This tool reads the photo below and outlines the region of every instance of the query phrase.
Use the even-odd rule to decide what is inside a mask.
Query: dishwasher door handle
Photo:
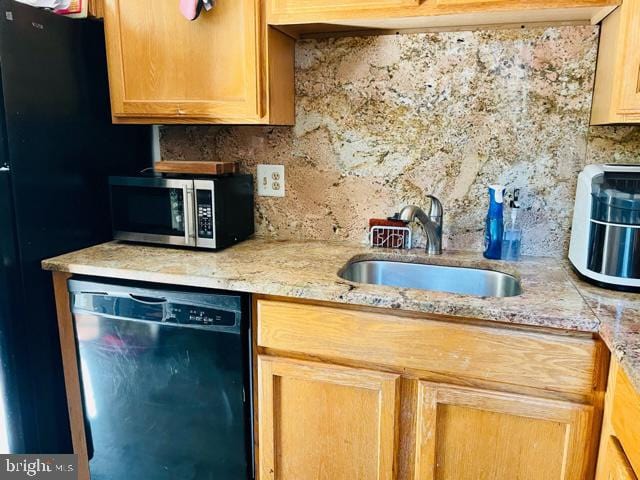
[[[141,303],[153,305],[162,304],[167,302],[167,299],[163,297],[150,297],[131,294],[128,294],[130,298]]]

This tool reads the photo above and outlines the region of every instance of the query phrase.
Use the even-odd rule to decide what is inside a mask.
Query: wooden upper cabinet
[[[589,478],[594,452],[591,443],[593,407],[561,401],[549,400],[517,395],[421,382],[418,389],[418,401],[415,480],[459,480],[500,479],[539,480],[583,480]]]
[[[602,26],[595,85],[591,124],[598,125],[624,123],[629,124],[640,124],[640,0],[624,0],[623,4],[604,20]]]
[[[258,363],[259,450],[258,455],[260,480],[372,480],[392,480],[394,476],[394,463],[398,410],[397,396],[399,380],[398,375],[316,363],[260,356]]]
[[[415,6],[420,4],[420,0],[323,0],[319,1],[299,0],[268,0],[271,14],[276,15],[317,13],[321,14],[331,12],[351,12],[354,10],[365,12],[369,10],[381,9],[393,7]]]
[[[293,39],[265,27],[259,0],[219,0],[212,11],[205,12],[195,21],[189,22],[180,14],[177,0],[105,0],[104,11],[113,121],[139,123],[293,123]]]
[[[614,7],[619,4],[621,0],[265,0],[267,7],[267,23],[293,35],[339,31],[375,30],[462,27],[503,24],[512,24],[545,22],[598,21]]]

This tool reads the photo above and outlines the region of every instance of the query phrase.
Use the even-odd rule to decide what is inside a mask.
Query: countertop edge
[[[347,283],[328,284],[327,288],[331,293],[323,292],[323,287],[318,285],[294,284],[272,280],[262,285],[236,278],[224,277],[189,275],[182,273],[150,272],[146,270],[127,268],[113,268],[102,266],[93,266],[61,260],[58,257],[41,261],[42,268],[47,271],[89,276],[157,283],[161,284],[235,291],[260,295],[270,295],[279,297],[383,309],[429,315],[438,315],[451,321],[470,318],[505,326],[514,325],[573,333],[598,334],[611,353],[612,357],[618,361],[636,388],[640,393],[640,368],[631,364],[625,350],[616,346],[617,342],[603,331],[602,324],[609,319],[603,319],[587,300],[584,293],[564,265],[564,269],[572,288],[576,291],[591,315],[569,320],[563,317],[564,325],[557,327],[549,325],[559,322],[555,315],[536,315],[536,319],[529,319],[498,306],[493,309],[487,308],[487,315],[482,316],[470,311],[474,307],[466,307],[462,304],[452,309],[450,304],[446,312],[442,304],[438,309],[438,302],[431,303],[432,308],[424,308],[424,303],[414,309],[410,301],[400,306],[391,302],[385,302],[383,296],[379,298],[379,302],[366,301],[368,294],[353,288]],[[336,294],[336,287],[342,288]]]
[[[274,283],[272,288],[258,288],[253,283],[235,279],[207,277],[154,272],[150,278],[148,271],[143,270],[108,268],[50,260],[42,261],[42,268],[48,271],[107,278],[158,283],[162,284],[233,291],[261,295],[270,295],[279,297],[382,309],[393,311],[404,311],[418,314],[442,316],[451,319],[475,319],[500,325],[515,325],[567,332],[590,334],[599,333],[600,321],[594,313],[593,320],[584,320],[567,323],[561,327],[542,325],[557,322],[557,317],[550,315],[537,315],[535,321],[520,317],[510,312],[502,313],[503,308],[496,307],[494,316],[480,316],[462,306],[458,307],[454,313],[444,311],[436,306],[431,309],[412,308],[411,304],[399,306],[391,302],[382,301],[375,303],[363,301],[356,290],[351,290],[347,284],[344,285],[344,292],[337,297],[327,299],[326,295],[314,292],[304,285],[289,287],[287,292],[283,294],[281,285]]]

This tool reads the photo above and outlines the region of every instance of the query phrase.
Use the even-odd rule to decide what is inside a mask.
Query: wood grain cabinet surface
[[[461,321],[448,321],[381,310],[263,298],[255,302],[256,342],[258,356],[258,458],[262,480],[370,480],[586,480],[594,477],[608,356],[601,351],[602,343],[587,335],[570,335],[521,328],[497,327]]]
[[[336,14],[346,14],[351,15],[355,11],[361,12],[365,15],[367,11],[381,9],[391,9],[399,7],[415,6],[419,5],[421,0],[324,0],[320,1],[298,0],[267,0],[269,3],[270,13],[273,15],[297,15],[314,14],[319,15],[335,13]]]
[[[599,468],[598,480],[638,480],[618,440],[613,436],[609,436],[605,439],[605,443],[602,447],[604,451],[604,455],[602,458],[602,464]]]
[[[619,4],[621,0],[265,0],[267,7],[267,22],[293,35],[339,31],[408,29],[489,26],[501,24],[543,23],[585,21],[598,21],[615,6]]]
[[[640,0],[624,0],[623,4],[603,21],[602,26],[594,92],[591,123],[595,125],[618,124],[640,124]]]
[[[420,382],[418,393],[418,420],[416,466],[415,480],[506,480],[510,479],[529,480],[582,480],[587,478],[591,469],[590,456],[585,448],[589,444],[592,431],[593,407],[566,402],[516,395]]]
[[[340,479],[365,480],[392,480],[394,476],[395,439],[398,409],[397,395],[399,375],[315,363],[260,356],[258,360],[259,404],[259,467],[261,480],[336,480]]]
[[[417,376],[433,375],[429,378],[454,378],[475,384],[499,384],[521,392],[530,389],[561,395],[567,393],[589,400],[606,347],[589,336],[562,336],[534,330],[520,330],[456,322],[443,321],[440,317],[404,317],[389,310],[364,311],[331,305],[309,305],[286,301],[258,300],[256,306],[259,322],[257,333],[258,346],[269,349],[351,362],[362,362],[412,372]]]
[[[640,395],[634,388],[630,381],[617,362],[613,362],[609,374],[608,388],[606,393],[605,408],[596,480],[636,480],[640,475]]]
[[[146,123],[293,123],[293,47],[293,40],[280,32],[266,28],[260,0],[219,1],[213,10],[202,13],[198,19],[191,22],[182,17],[176,0],[103,0],[112,111],[115,122]]]

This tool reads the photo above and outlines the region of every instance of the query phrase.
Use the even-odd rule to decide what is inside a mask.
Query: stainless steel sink
[[[376,260],[353,261],[347,265],[338,273],[341,278],[354,282],[425,290],[486,297],[507,297],[516,296],[522,293],[521,285],[518,279],[511,275],[497,271],[471,268]]]

